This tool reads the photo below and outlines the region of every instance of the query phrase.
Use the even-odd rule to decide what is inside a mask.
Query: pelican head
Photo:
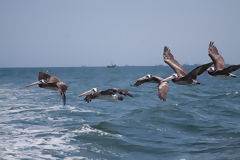
[[[206,70],[210,73],[211,73],[215,71],[215,68],[214,67],[210,67]]]
[[[170,76],[174,79],[179,77],[178,76],[177,73],[175,73]]]
[[[148,74],[143,77],[138,79],[141,80],[147,80],[152,78],[152,75],[150,74]]]
[[[86,95],[90,95],[95,93],[98,92],[98,88],[92,88],[92,89],[83,93],[78,96],[79,97]]]
[[[174,74],[173,74],[166,78],[161,81],[164,81],[165,82],[179,77],[178,76],[175,72]]]
[[[40,80],[36,82],[34,82],[26,86],[26,87],[30,87],[31,86],[40,84],[47,83],[47,81],[43,79]]]
[[[98,92],[98,88],[93,88],[92,87],[91,92],[94,93]]]
[[[147,79],[153,78],[152,77],[152,75],[150,74],[148,74],[144,77]]]
[[[48,82],[44,79],[41,79],[40,82],[41,84],[46,83]]]
[[[144,76],[136,80],[136,81],[147,80],[153,77],[152,76],[151,74],[148,74]]]

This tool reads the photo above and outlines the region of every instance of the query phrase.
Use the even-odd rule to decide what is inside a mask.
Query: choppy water
[[[156,160],[162,159],[175,160],[240,160],[240,79],[215,79],[205,73],[197,78],[202,84],[197,86],[182,86],[171,83],[166,102],[160,101],[157,96],[157,84],[145,84],[139,87],[131,87],[130,84],[136,79],[149,73],[165,77],[171,74],[172,70],[166,66],[156,66],[152,67],[119,67],[112,69],[101,67],[59,68],[34,68],[0,69],[0,159],[63,159],[67,160],[74,159],[134,159],[143,160],[147,159]],[[63,106],[59,93],[34,86],[25,89],[25,85],[37,80],[38,72],[47,70],[70,85],[67,94],[67,105]],[[127,89],[135,98],[125,97],[124,101],[118,101],[112,102],[100,100],[94,100],[90,103],[83,102],[83,98],[76,98],[80,93],[96,86],[100,89],[117,88]],[[185,66],[188,71],[197,66]],[[240,76],[239,70],[236,74]]]

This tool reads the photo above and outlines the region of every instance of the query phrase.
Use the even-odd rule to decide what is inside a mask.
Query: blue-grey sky
[[[231,64],[240,64],[240,1],[236,0],[0,0],[0,67],[52,67],[61,66],[65,67],[78,66],[105,66],[112,63],[119,65],[155,65],[164,64],[162,55],[164,45],[169,46],[176,59],[183,64],[202,64],[210,61],[208,54],[208,45],[210,41],[215,41],[215,44],[224,58],[226,63]]]

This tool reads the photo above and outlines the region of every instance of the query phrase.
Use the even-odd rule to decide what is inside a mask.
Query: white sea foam
[[[50,121],[59,122],[63,122],[72,121],[72,118],[60,117],[53,117],[55,118],[51,117],[47,117],[48,120]],[[84,122],[84,120],[80,119],[79,118],[79,122]]]
[[[33,111],[41,108],[34,108],[34,110],[31,108],[27,109],[23,108],[15,108],[17,109],[5,110],[6,113],[13,113],[11,114],[23,112],[31,111],[35,112]],[[20,104],[20,106],[21,106],[21,105]],[[23,106],[24,106],[24,105],[23,104]]]
[[[113,134],[109,133],[96,129],[93,128],[87,124],[83,124],[82,128],[79,130],[72,131],[75,133],[83,133],[87,134],[92,133],[96,133],[102,136],[108,136],[122,138],[122,135],[118,134]]]
[[[47,111],[60,110],[67,109],[62,106],[64,105],[54,105],[52,106],[48,106]]]
[[[97,112],[92,110],[87,109],[83,109],[75,106],[68,105],[65,107],[69,107],[67,108],[71,110],[71,112],[81,112],[85,113],[90,112],[88,113],[93,112]]]
[[[82,112],[87,112],[85,113],[90,112],[94,112],[99,113],[101,112],[97,112],[92,110],[82,109],[78,109],[80,110],[75,110],[73,111]]]
[[[65,160],[91,160],[89,158],[80,156],[76,156],[74,157],[67,157],[63,159]]]
[[[156,130],[160,132],[166,132],[168,130],[165,128],[157,128]]]
[[[71,133],[66,133],[62,134],[58,133],[61,131],[54,130],[51,128],[43,126],[38,129],[31,128],[21,129],[13,129],[12,127],[11,131],[12,136],[10,135],[12,138],[0,139],[2,144],[4,148],[4,154],[3,152],[1,158],[12,159],[21,158],[32,159],[33,157],[37,158],[41,158],[56,159],[51,156],[51,155],[42,153],[43,150],[54,150],[58,152],[60,153],[58,154],[64,154],[64,152],[71,152],[77,149],[77,147],[71,144],[70,145],[71,138],[72,140],[73,134]],[[46,134],[49,133],[49,136],[39,136],[42,134]],[[8,139],[7,141],[5,140]]]
[[[86,143],[82,145],[81,148],[82,150],[84,146],[85,148],[83,149],[90,149],[91,152],[100,153],[109,155],[113,155],[117,157],[123,157],[123,155],[117,152],[117,153],[105,148],[100,145],[94,145],[91,143]]]

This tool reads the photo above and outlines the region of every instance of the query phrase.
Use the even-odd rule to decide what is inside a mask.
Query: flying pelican
[[[92,99],[96,99],[113,100],[123,100],[123,97],[116,94],[118,93],[122,95],[127,96],[133,97],[133,95],[131,95],[128,91],[116,88],[113,88],[102,91],[97,88],[92,88],[92,89],[83,93],[78,96],[79,97],[86,95],[86,98],[85,96],[84,100],[89,103]]]
[[[60,91],[60,93],[62,97],[64,105],[66,104],[66,98],[65,93],[68,87],[68,85],[64,83],[58,78],[49,74],[43,72],[39,72],[38,81],[30,84],[25,87],[27,87],[34,86],[32,85],[37,85],[41,88],[51,89],[52,90],[56,90]]]
[[[177,60],[175,60],[173,55],[171,53],[169,48],[165,46],[164,49],[163,58],[164,56],[164,62],[168,64],[177,74],[177,78],[172,79],[173,82],[181,85],[185,85],[200,84],[196,79],[197,79],[197,76],[201,74],[209,68],[213,63],[213,62],[202,65],[197,67],[187,74],[187,73],[183,67],[183,66],[178,63]]]
[[[177,78],[177,74],[175,73],[170,76],[164,79],[160,77],[149,74],[147,74],[147,75],[136,80],[135,79],[135,83],[134,86],[138,86],[146,82],[157,83],[158,83],[158,96],[161,100],[166,101],[167,95],[169,87],[169,82],[167,81]]]
[[[213,76],[218,77],[231,77],[236,78],[237,76],[231,73],[239,69],[240,67],[240,65],[232,65],[227,68],[226,67],[223,57],[219,54],[218,50],[214,44],[215,43],[211,41],[209,45],[209,49],[208,50],[209,54],[208,54],[212,60],[214,64],[214,67],[210,67],[208,70],[208,73]]]

